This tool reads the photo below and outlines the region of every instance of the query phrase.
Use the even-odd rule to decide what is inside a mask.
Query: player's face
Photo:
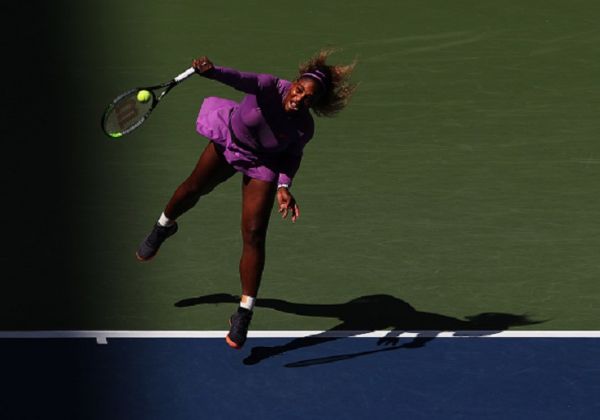
[[[321,90],[318,81],[305,77],[293,82],[284,100],[284,108],[286,112],[296,112],[302,109],[309,108],[318,100],[321,93]]]

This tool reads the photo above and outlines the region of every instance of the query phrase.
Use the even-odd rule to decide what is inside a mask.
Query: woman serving
[[[230,68],[215,66],[206,56],[193,60],[193,66],[200,75],[224,83],[246,94],[239,103],[228,99],[209,97],[204,100],[196,122],[197,132],[210,140],[189,177],[177,188],[150,234],[141,243],[135,255],[141,261],[147,261],[154,257],[162,243],[178,231],[177,219],[196,204],[201,196],[205,195],[237,172],[242,172],[242,229],[243,249],[239,267],[242,290],[240,306],[230,319],[230,330],[225,340],[232,347],[238,349],[245,343],[265,262],[266,233],[275,196],[278,202],[279,210],[285,220],[289,214],[293,223],[300,217],[299,206],[290,191],[293,179],[301,163],[304,147],[314,135],[314,123],[310,110],[318,116],[332,116],[345,107],[356,86],[348,81],[355,64],[343,66],[326,64],[330,51],[324,50],[299,67],[298,77],[291,82],[272,75],[241,72]]]

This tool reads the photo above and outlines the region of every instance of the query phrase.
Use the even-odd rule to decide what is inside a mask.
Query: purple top
[[[289,81],[278,78],[272,75],[242,72],[229,68],[216,66],[202,76],[219,81],[245,93],[240,103],[223,98],[209,97],[204,100],[197,121],[197,131],[221,146],[227,161],[238,170],[251,177],[271,182],[290,184],[300,165],[304,147],[314,134],[314,123],[310,112],[306,109],[291,113],[284,112],[283,100],[291,85]]]

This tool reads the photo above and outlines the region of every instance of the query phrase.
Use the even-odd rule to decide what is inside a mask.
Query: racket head
[[[157,95],[154,90],[156,87],[145,88],[143,87],[129,90],[120,95],[111,102],[105,110],[102,117],[101,124],[102,129],[106,135],[113,139],[117,139],[131,132],[140,126],[148,117],[158,101]],[[137,99],[137,95],[142,90],[149,91],[151,95],[150,99],[142,102]]]

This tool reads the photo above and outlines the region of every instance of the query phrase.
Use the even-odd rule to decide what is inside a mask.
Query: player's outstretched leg
[[[177,188],[150,234],[142,241],[136,253],[136,257],[141,261],[148,261],[154,257],[165,240],[177,232],[178,226],[175,220],[184,213],[190,209],[197,203],[201,196],[208,194],[218,185],[231,177],[237,171],[229,165],[215,144],[210,142],[204,150],[190,176]]]

